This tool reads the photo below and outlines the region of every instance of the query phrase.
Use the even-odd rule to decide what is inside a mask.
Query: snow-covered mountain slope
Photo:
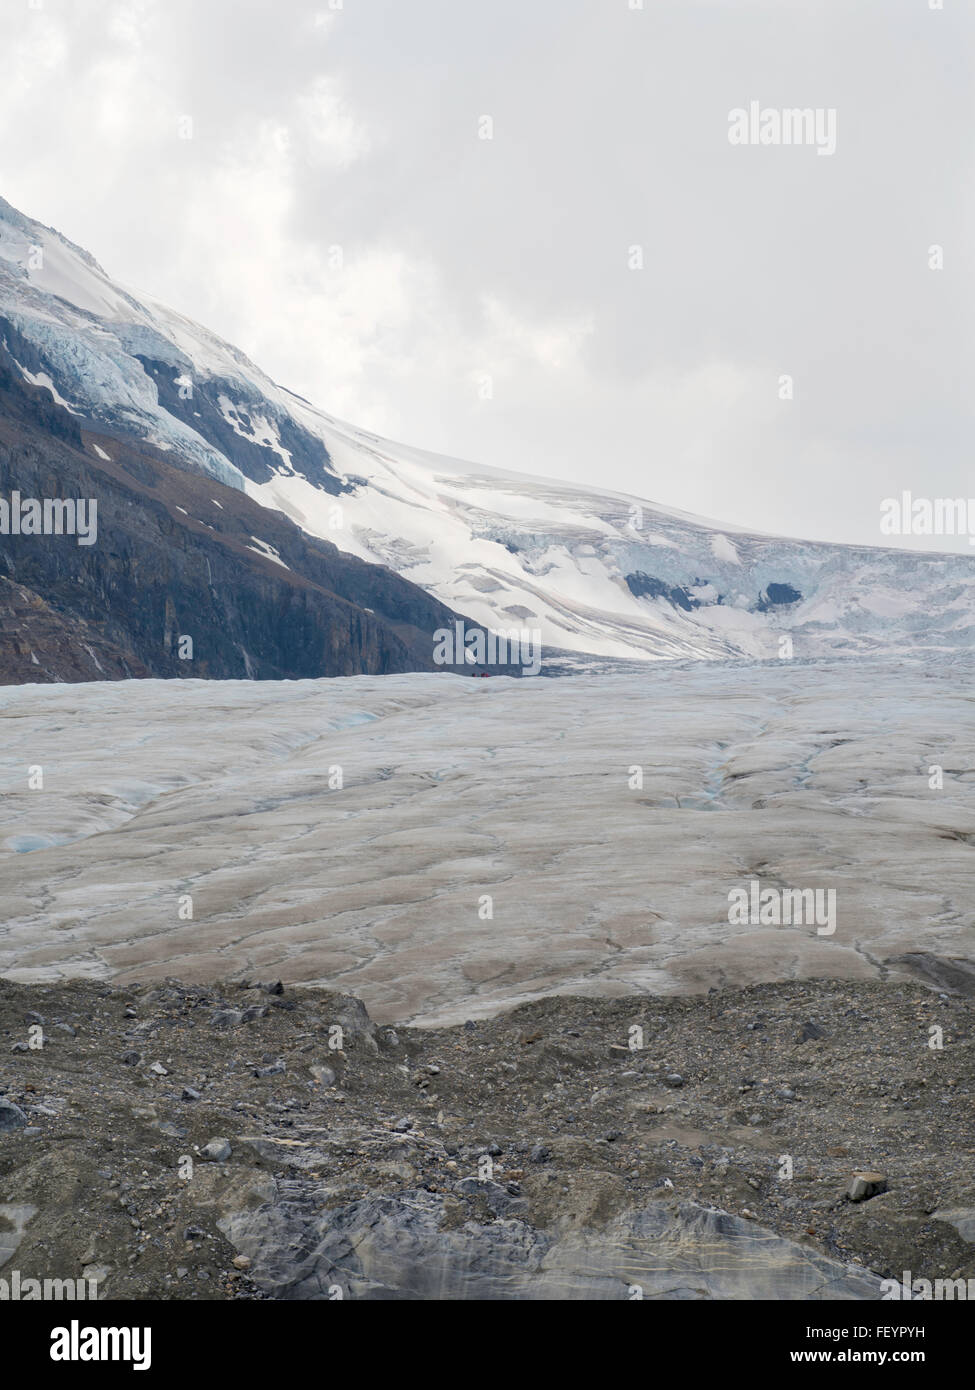
[[[234,348],[170,309],[118,287],[84,251],[0,201],[0,344],[27,379],[45,387],[92,432],[147,441],[180,468],[208,473],[288,516],[304,530],[366,560],[382,562],[487,628],[539,630],[543,647],[624,658],[772,657],[784,654],[780,639],[789,636],[795,657],[892,651],[968,649],[975,639],[975,558],[812,543],[747,533],[625,496],[440,458],[346,425],[277,385]]]
[[[328,530],[337,503],[300,474],[280,469],[266,484],[247,483],[250,494],[286,513],[304,529],[332,539],[363,557],[383,562],[488,627],[539,629],[545,647],[627,658],[779,657],[787,635],[796,658],[881,650],[968,649],[975,639],[975,562],[963,556],[934,556],[863,547],[836,546],[743,533],[622,495],[465,464],[397,445],[318,415],[334,465],[355,485],[350,495],[339,499],[343,529]],[[298,401],[296,412],[309,418],[315,413]]]

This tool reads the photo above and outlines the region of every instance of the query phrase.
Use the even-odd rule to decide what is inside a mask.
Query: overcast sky
[[[786,0],[628,0],[342,0],[107,0],[0,0],[0,194],[90,250],[112,276],[200,320],[242,348],[273,377],[342,418],[415,445],[491,464],[619,489],[715,518],[780,533],[879,544],[880,500],[890,495],[973,496],[973,180],[975,17],[967,0]],[[835,108],[836,153],[819,155],[815,146],[732,146],[728,113],[756,101],[764,108]],[[944,269],[929,269],[930,246],[943,246]],[[779,399],[782,376],[793,377],[794,400]],[[926,542],[972,552],[966,541]]]

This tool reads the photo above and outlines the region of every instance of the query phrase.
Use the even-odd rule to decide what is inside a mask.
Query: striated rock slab
[[[392,1197],[375,1197],[316,1214],[282,1200],[220,1221],[222,1231],[249,1261],[250,1277],[275,1298],[306,1300],[329,1298],[455,1300],[613,1299],[772,1300],[878,1299],[881,1295],[880,1277],[854,1265],[844,1265],[727,1212],[687,1203],[674,1207],[659,1203],[619,1216],[603,1231],[540,1232],[521,1219],[504,1219],[483,1225],[467,1222],[459,1229],[444,1228],[444,1198],[418,1189]]]

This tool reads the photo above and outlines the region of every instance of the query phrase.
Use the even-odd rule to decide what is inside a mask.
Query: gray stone
[[[222,1030],[237,1026],[243,1021],[243,1012],[239,1010],[227,1009],[222,1009],[214,1012],[210,1021],[211,1027],[218,1030]]]
[[[878,1172],[859,1172],[854,1174],[846,1193],[847,1199],[852,1202],[858,1202],[867,1200],[887,1190],[888,1184],[886,1175]]]
[[[0,1099],[0,1132],[7,1132],[26,1127],[27,1123],[27,1116],[23,1110],[11,1101]]]
[[[224,1138],[218,1137],[210,1140],[201,1150],[201,1156],[208,1161],[217,1162],[226,1162],[232,1156],[232,1149],[230,1143]]]
[[[19,1203],[0,1204],[0,1269],[10,1260],[17,1250],[23,1237],[26,1226],[37,1213],[37,1208],[31,1205]]]
[[[494,1215],[508,1217],[527,1209],[527,1203],[519,1198],[519,1194],[510,1192],[507,1188],[491,1180],[467,1177],[454,1184],[454,1190],[458,1195],[472,1197],[482,1197]]]
[[[932,1214],[935,1220],[946,1222],[954,1227],[963,1240],[975,1245],[975,1208],[958,1208],[952,1210],[936,1211]]]

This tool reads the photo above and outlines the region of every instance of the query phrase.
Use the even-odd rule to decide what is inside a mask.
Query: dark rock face
[[[160,403],[172,415],[182,420],[228,458],[249,478],[264,483],[273,474],[272,464],[282,464],[283,458],[252,438],[260,429],[256,419],[266,420],[269,412],[268,401],[244,402],[238,399],[238,386],[215,377],[190,382],[192,395],[181,394],[180,383],[189,380],[190,364],[182,372],[178,367],[135,354],[157,389]],[[335,476],[328,451],[324,444],[284,414],[272,420],[282,448],[290,457],[293,470],[313,480],[316,486],[333,495],[350,490]]]
[[[106,637],[100,628],[82,618],[58,611],[34,591],[0,577],[0,681],[13,684],[61,680],[70,682],[106,679],[144,678],[150,673],[131,648],[120,646]]]
[[[632,594],[636,597],[662,598],[686,612],[691,612],[703,605],[690,587],[670,584],[660,578],[638,571],[625,576],[625,581]],[[758,597],[753,611],[767,612],[774,608],[787,606],[802,600],[803,594],[788,583],[771,582]],[[697,578],[694,586],[706,584],[713,581]],[[713,602],[720,604],[725,601],[723,595],[719,593]]]
[[[268,679],[433,670],[433,631],[453,624],[456,614],[385,567],[369,564],[304,534],[289,520],[210,478],[181,471],[146,447],[83,432],[79,420],[55,404],[48,390],[28,385],[0,348],[0,497],[96,499],[97,537],[93,545],[80,545],[75,535],[0,535],[0,682],[113,679],[129,676]]]
[[[773,607],[784,606],[801,601],[803,597],[802,593],[789,584],[772,582],[768,584],[767,589],[757,605],[758,611],[766,612]]]
[[[660,579],[641,572],[625,575],[625,582],[635,597],[662,597],[685,611],[691,611],[700,605],[687,588],[680,586],[670,586]]]

